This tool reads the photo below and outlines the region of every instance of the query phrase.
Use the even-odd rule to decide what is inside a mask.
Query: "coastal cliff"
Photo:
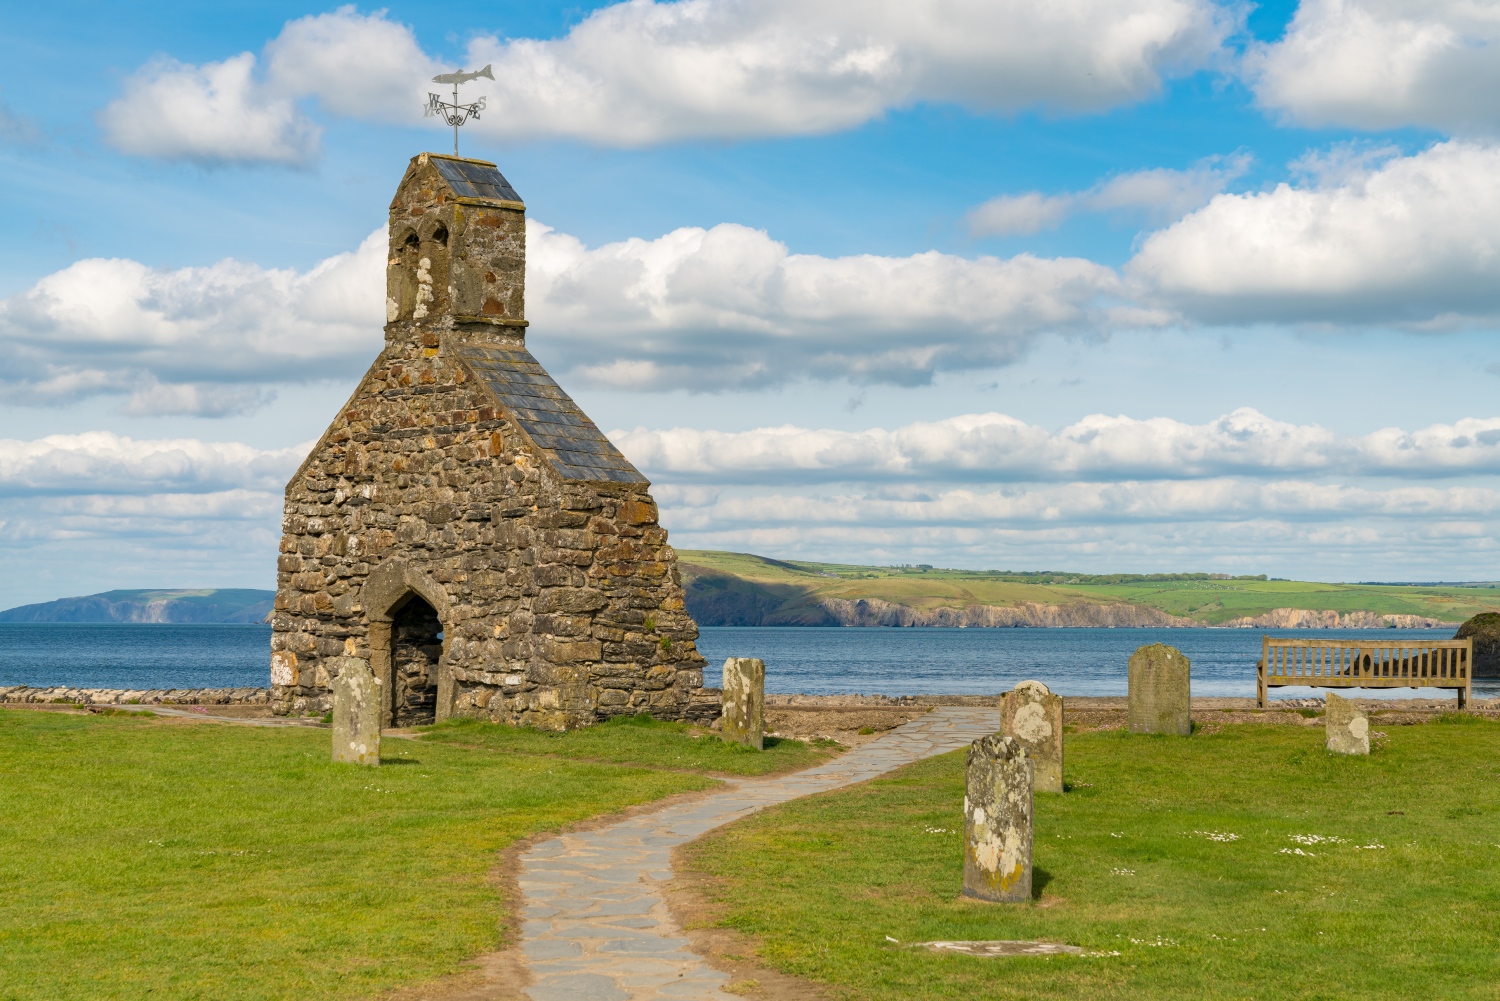
[[[1199,623],[1143,606],[1123,603],[1102,604],[1079,601],[1063,604],[1043,604],[1027,602],[1012,606],[971,605],[963,608],[921,609],[873,598],[854,600],[827,598],[820,603],[834,624],[845,626],[952,627],[968,628],[1067,627],[1107,627],[1111,628],[1195,626]]]
[[[1261,615],[1236,618],[1222,623],[1223,627],[1238,628],[1290,629],[1361,629],[1384,628],[1414,629],[1421,628],[1455,628],[1459,623],[1411,614],[1378,614],[1367,611],[1356,611],[1342,614],[1333,610],[1320,611],[1291,608],[1277,608]]]
[[[683,550],[680,563],[688,611],[701,626],[948,627],[952,628],[1209,627],[1275,630],[1452,628],[1476,613],[1500,609],[1500,584],[1333,584],[1208,573],[1108,574],[1095,575],[1050,571],[975,571],[916,566],[879,567],[787,561],[740,553]]]

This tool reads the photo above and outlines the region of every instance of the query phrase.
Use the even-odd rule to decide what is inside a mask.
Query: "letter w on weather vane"
[[[442,84],[453,84],[453,98],[451,102],[444,101],[439,94],[429,93],[423,117],[439,117],[454,128],[454,155],[458,156],[458,129],[470,119],[479,120],[480,114],[486,107],[486,99],[482,95],[477,101],[467,104],[460,104],[458,100],[458,85],[480,78],[494,80],[490,64],[474,72],[459,71],[437,75],[431,81]]]

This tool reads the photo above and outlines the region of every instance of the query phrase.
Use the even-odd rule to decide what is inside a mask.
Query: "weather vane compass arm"
[[[458,85],[480,78],[494,80],[490,64],[481,69],[473,72],[458,71],[435,76],[431,82],[453,85],[453,97],[451,102],[444,101],[439,94],[429,93],[427,104],[424,109],[424,117],[439,117],[454,129],[454,155],[458,156],[458,129],[469,120],[480,120],[480,114],[486,107],[486,98],[482,96],[476,101],[468,104],[460,104],[458,98]]]

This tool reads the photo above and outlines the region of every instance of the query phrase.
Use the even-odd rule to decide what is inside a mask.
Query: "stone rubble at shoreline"
[[[220,688],[153,690],[95,689],[60,686],[54,687],[0,686],[0,703],[27,704],[125,705],[266,705],[269,701],[269,690],[265,688]]]

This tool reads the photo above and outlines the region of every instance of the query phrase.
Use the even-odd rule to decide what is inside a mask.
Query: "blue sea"
[[[1193,694],[1200,696],[1252,696],[1262,633],[1253,629],[1016,629],[704,627],[698,645],[709,662],[708,682],[715,684],[718,666],[728,656],[760,657],[767,663],[767,691],[778,693],[839,694],[991,694],[1010,689],[1018,681],[1034,677],[1063,695],[1125,695],[1127,658],[1138,646],[1161,641],[1181,649],[1191,661]],[[147,689],[156,688],[265,687],[268,683],[270,627],[260,625],[62,624],[0,624],[0,685]],[[1294,630],[1276,635],[1377,639],[1393,642],[1451,637],[1450,630]],[[1485,679],[1475,683],[1475,695],[1500,696],[1500,679]],[[1311,689],[1273,689],[1276,698],[1316,695]],[[1409,698],[1412,690],[1380,690],[1368,695]],[[1423,695],[1452,695],[1424,689]]]

